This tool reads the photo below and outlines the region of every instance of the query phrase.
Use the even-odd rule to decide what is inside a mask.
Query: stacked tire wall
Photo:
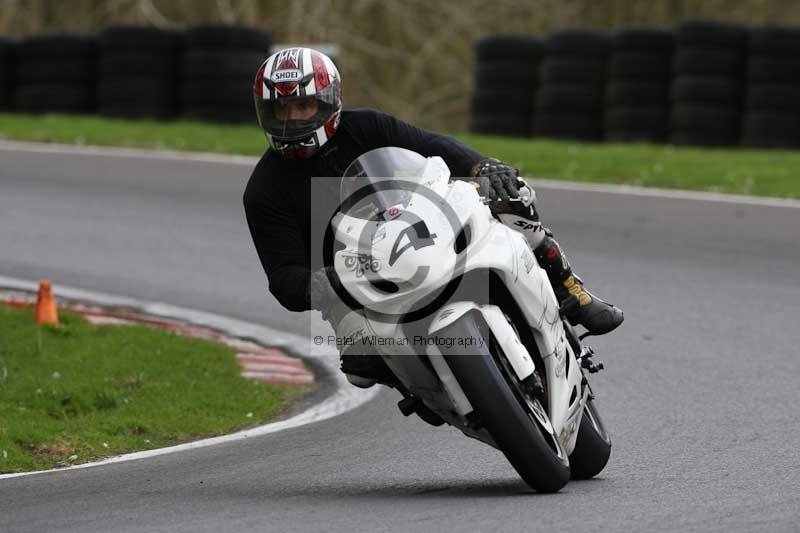
[[[252,86],[258,67],[270,55],[271,37],[269,32],[241,26],[204,25],[181,31],[139,26],[115,26],[107,28],[96,35],[48,34],[16,41],[0,37],[0,111],[16,111],[28,113],[96,113],[107,116],[140,119],[158,119],[187,118],[223,122],[255,122]]]
[[[117,117],[166,119],[174,117],[178,113],[175,86],[179,55],[182,49],[182,35],[177,32],[146,27],[122,26],[107,28],[100,36],[101,49],[98,90],[98,110],[100,114]]]
[[[14,83],[14,72],[13,59],[14,43],[6,39],[0,38],[0,111],[11,109],[11,93]]]
[[[526,135],[530,126],[534,100],[538,86],[538,70],[544,51],[542,44],[537,38],[521,35],[500,35],[481,40],[476,45],[476,62],[472,108],[472,129],[477,132],[491,134]]]
[[[613,38],[605,96],[605,138],[610,141],[633,141],[664,142],[668,139],[670,110],[669,92],[672,75],[672,61],[674,42],[672,32],[643,29],[629,29],[618,32]]]
[[[540,68],[541,85],[536,97],[532,128],[533,134],[557,138],[587,140],[599,140],[603,137],[604,93],[607,62],[610,45],[609,37],[601,33],[577,30],[568,30],[551,34],[545,41],[546,56]]]
[[[29,38],[20,42],[15,48],[13,100],[12,104],[14,109],[32,113],[48,111],[63,113],[85,113],[94,110],[96,106],[95,98],[97,53],[97,37],[65,34],[54,34]]]
[[[683,145],[800,148],[800,28],[765,27],[753,28],[711,21],[687,21],[671,31],[629,27],[610,34],[573,30],[555,32],[546,38],[537,85],[530,85],[534,75],[515,72],[514,76],[499,76],[491,89],[484,89],[488,77],[509,68],[501,60],[485,52],[486,44],[503,36],[483,38],[476,46],[476,91],[473,97],[472,131],[482,133],[620,142],[669,142]],[[529,130],[523,133],[518,119],[528,114],[524,92],[534,101]],[[505,100],[487,97],[487,93],[504,96]]]
[[[187,50],[182,59],[180,85],[180,99],[183,105],[182,114],[188,118],[225,122],[255,122],[255,113],[252,93],[253,81],[258,68],[268,58],[272,36],[267,32],[246,28],[234,28],[223,26],[200,26],[187,31]]]
[[[677,47],[673,63],[674,76],[672,85],[671,140],[674,144],[728,146],[737,144],[740,138],[748,32],[743,26],[698,21],[684,24],[679,27],[676,34]]]
[[[743,121],[742,144],[746,146],[773,148],[794,148],[800,146],[800,29],[767,27],[754,30],[751,34],[749,48],[747,78],[747,91]]]

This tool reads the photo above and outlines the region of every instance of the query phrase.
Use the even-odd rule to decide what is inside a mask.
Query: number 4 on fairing
[[[436,234],[431,234],[427,226],[423,220],[409,226],[398,235],[391,252],[389,261],[389,265],[393,266],[397,260],[404,252],[410,248],[418,250],[435,244]]]

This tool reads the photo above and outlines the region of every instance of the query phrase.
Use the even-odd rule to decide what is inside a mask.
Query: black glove
[[[520,183],[518,179],[518,170],[494,158],[489,158],[480,161],[472,168],[471,176],[478,185],[478,191],[480,195],[485,197],[492,201],[498,200],[507,201],[512,198],[518,198]]]

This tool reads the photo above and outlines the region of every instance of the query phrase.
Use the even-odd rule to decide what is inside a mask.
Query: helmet
[[[338,127],[342,108],[341,83],[338,71],[329,57],[313,49],[298,47],[285,49],[272,55],[262,64],[257,73],[254,88],[255,105],[259,123],[274,150],[285,157],[310,157],[329,140]],[[304,110],[312,113],[308,116],[293,113],[293,106],[300,106]]]

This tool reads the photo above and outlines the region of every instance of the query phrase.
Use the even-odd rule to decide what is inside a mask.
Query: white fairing
[[[335,255],[334,263],[343,284],[351,295],[370,311],[400,316],[416,307],[413,305],[434,291],[440,290],[457,275],[478,269],[491,269],[500,275],[521,309],[534,333],[538,350],[544,362],[547,381],[549,418],[567,453],[573,452],[587,392],[581,386],[582,375],[576,355],[567,341],[556,299],[546,274],[539,266],[525,237],[495,220],[472,185],[464,181],[449,181],[449,172],[440,158],[430,158],[421,182],[436,195],[415,193],[399,217],[384,221],[367,221],[341,213],[335,218],[336,238],[346,247]],[[518,377],[523,380],[535,370],[533,359],[501,309],[492,305],[479,305],[474,302],[452,302],[438,310],[428,333],[434,334],[466,313],[474,311],[481,313]],[[436,350],[428,351],[436,375],[433,382],[421,383],[415,391],[428,403],[447,402],[453,411],[465,415],[471,407]],[[410,224],[423,220],[434,241],[418,247],[410,246],[401,254],[396,253],[405,246]],[[404,336],[402,324],[367,319],[365,326],[372,333],[389,339]],[[379,348],[393,371],[404,363],[397,361],[397,356],[415,354],[411,348],[393,345]],[[471,238],[464,252],[457,254],[454,247],[457,235],[465,226],[469,226]],[[397,285],[398,291],[390,293],[375,287],[374,280],[387,280]],[[354,262],[364,268],[354,268]]]

